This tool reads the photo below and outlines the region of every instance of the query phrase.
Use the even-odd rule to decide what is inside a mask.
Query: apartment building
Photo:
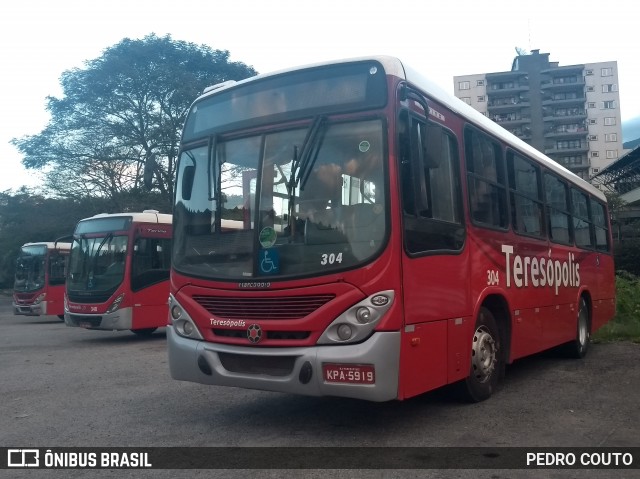
[[[565,66],[549,61],[549,54],[533,50],[530,54],[517,56],[514,60],[510,71],[467,75],[454,77],[454,94],[458,97],[526,142],[583,178],[588,179],[623,154],[621,119],[618,85],[617,62],[613,61]]]

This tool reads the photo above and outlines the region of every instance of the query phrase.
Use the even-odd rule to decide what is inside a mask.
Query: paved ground
[[[266,392],[204,386],[171,380],[167,367],[166,340],[163,329],[145,341],[129,332],[90,331],[67,327],[57,317],[14,317],[8,300],[0,296],[0,447],[106,447],[111,446],[216,447],[237,446],[320,447],[324,446],[353,447],[467,446],[486,447],[515,446],[530,447],[640,447],[640,345],[629,343],[595,344],[584,360],[570,360],[548,353],[522,360],[508,368],[504,387],[488,401],[473,405],[457,403],[442,390],[402,402],[372,403],[336,398],[311,398]],[[0,477],[227,477],[362,477],[559,478],[640,478],[640,471],[474,470],[418,471],[392,470],[377,471],[331,470],[287,471],[267,469],[248,471],[79,471],[0,471]]]

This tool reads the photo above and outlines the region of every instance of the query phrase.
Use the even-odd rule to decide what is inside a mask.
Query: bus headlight
[[[36,297],[33,303],[34,305],[37,304],[41,303],[46,297],[46,293],[42,293]]]
[[[173,326],[174,331],[180,336],[191,339],[198,339],[202,340],[203,338],[195,324],[188,314],[172,295],[169,296],[169,315],[170,325]]]
[[[394,290],[389,290],[377,293],[354,305],[345,311],[328,326],[318,340],[316,344],[340,344],[353,343],[365,340],[373,331],[375,327],[393,303],[394,295]]]
[[[118,310],[121,304],[124,299],[125,295],[124,292],[117,297],[106,311],[106,314],[110,314]]]
[[[360,307],[356,312],[356,318],[361,324],[365,324],[369,322],[372,318],[372,315],[370,310],[366,307]]]

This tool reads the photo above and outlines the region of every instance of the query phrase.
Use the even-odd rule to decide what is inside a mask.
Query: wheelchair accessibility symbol
[[[260,252],[260,264],[259,266],[261,274],[279,274],[279,255],[277,250],[269,249],[261,249]]]

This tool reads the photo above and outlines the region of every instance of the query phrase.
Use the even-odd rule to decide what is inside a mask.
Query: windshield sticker
[[[260,232],[259,239],[260,243],[263,248],[271,248],[275,244],[277,236],[275,229],[271,227],[264,227]]]
[[[261,249],[260,252],[260,261],[259,266],[261,274],[279,274],[279,254],[277,250],[273,249]]]
[[[365,140],[364,140],[359,143],[359,151],[363,153],[369,151],[371,145],[370,145],[369,141]]]

